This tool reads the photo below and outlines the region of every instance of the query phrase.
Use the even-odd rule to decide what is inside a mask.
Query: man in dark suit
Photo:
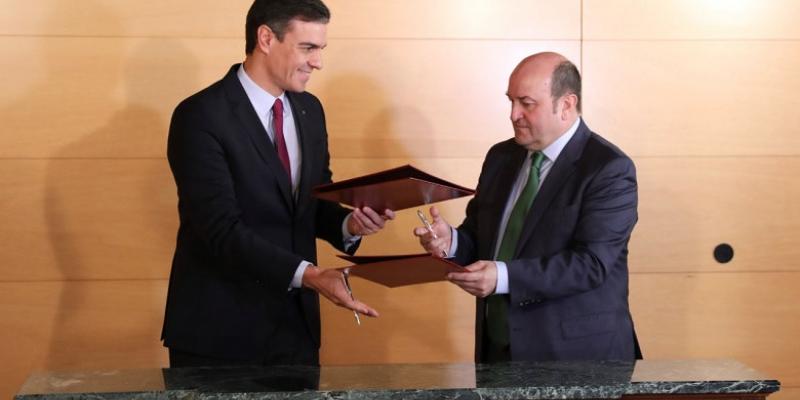
[[[246,26],[246,57],[243,64],[234,65],[223,79],[183,101],[174,111],[168,138],[168,159],[178,189],[180,225],[170,279],[162,339],[170,351],[171,367],[186,366],[250,364],[318,364],[320,329],[318,292],[338,305],[372,317],[378,312],[348,296],[341,272],[316,268],[316,237],[323,238],[342,251],[355,252],[361,236],[377,232],[394,214],[388,210],[381,215],[368,208],[350,210],[311,197],[311,187],[331,182],[327,134],[322,106],[316,97],[303,91],[312,71],[322,67],[321,51],[326,45],[326,27],[331,13],[320,0],[256,0],[248,11]]]
[[[572,360],[631,360],[640,356],[628,303],[627,245],[637,218],[637,186],[634,163],[622,151],[590,130],[580,117],[581,78],[576,67],[562,56],[554,53],[539,53],[524,59],[513,72],[509,80],[508,92],[515,137],[495,145],[489,150],[482,168],[475,197],[468,204],[464,223],[454,230],[441,217],[435,207],[431,208],[436,236],[421,227],[414,230],[422,245],[433,255],[448,254],[467,267],[462,272],[448,274],[448,280],[477,297],[476,338],[476,362]]]

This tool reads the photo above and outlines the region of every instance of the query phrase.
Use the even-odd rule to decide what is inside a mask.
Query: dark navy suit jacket
[[[535,198],[525,222],[513,259],[507,263],[509,279],[509,328],[512,360],[628,360],[640,356],[628,303],[628,242],[637,219],[637,184],[634,164],[622,151],[593,132],[582,122],[555,162]],[[516,177],[528,153],[511,138],[490,148],[483,165],[475,197],[468,204],[465,221],[458,229],[457,261],[464,264],[480,260],[492,260],[501,217]],[[485,301],[478,298],[476,310],[476,361],[481,363],[485,307]]]
[[[301,259],[316,263],[316,237],[321,237],[342,250],[342,223],[349,211],[333,203],[315,200],[311,195],[312,186],[331,182],[327,135],[323,110],[317,98],[308,93],[287,93],[297,127],[302,155],[301,175],[297,196],[293,197],[289,180],[281,165],[275,149],[237,77],[238,64],[233,66],[224,78],[179,104],[173,114],[168,138],[168,160],[178,189],[180,225],[172,268],[162,337],[166,346],[182,351],[212,357],[284,364],[317,364],[320,339],[319,301],[316,293],[307,289],[287,290]]]

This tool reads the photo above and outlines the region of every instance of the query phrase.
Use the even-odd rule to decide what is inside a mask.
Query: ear
[[[269,54],[272,45],[276,38],[273,31],[265,24],[260,26],[257,30],[257,48],[261,50],[264,54]]]
[[[560,117],[564,120],[568,120],[573,113],[577,113],[577,107],[578,97],[574,93],[570,93],[563,96],[562,97],[559,103],[561,104]]]

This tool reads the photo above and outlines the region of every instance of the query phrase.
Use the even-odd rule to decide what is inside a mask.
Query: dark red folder
[[[426,253],[421,254],[378,256],[355,256],[339,255],[337,256],[354,263],[355,265],[339,269],[349,269],[350,276],[356,276],[391,288],[432,282],[443,281],[448,272],[457,272],[461,268],[458,264],[446,259],[434,257]]]
[[[386,209],[399,210],[466,196],[474,194],[474,190],[457,185],[424,172],[410,165],[399,167],[342,181],[318,186],[313,189],[313,195],[319,198],[359,208],[367,205],[378,213]]]

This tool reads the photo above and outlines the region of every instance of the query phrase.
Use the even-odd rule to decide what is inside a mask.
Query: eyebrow
[[[534,102],[538,101],[529,96],[522,96],[514,97],[509,94],[510,93],[506,93],[506,97],[512,100],[516,99],[517,100],[523,100],[527,99]]]
[[[327,45],[328,44],[321,45],[311,42],[301,42],[297,45],[303,47],[307,47],[316,49],[317,48],[324,49]]]

